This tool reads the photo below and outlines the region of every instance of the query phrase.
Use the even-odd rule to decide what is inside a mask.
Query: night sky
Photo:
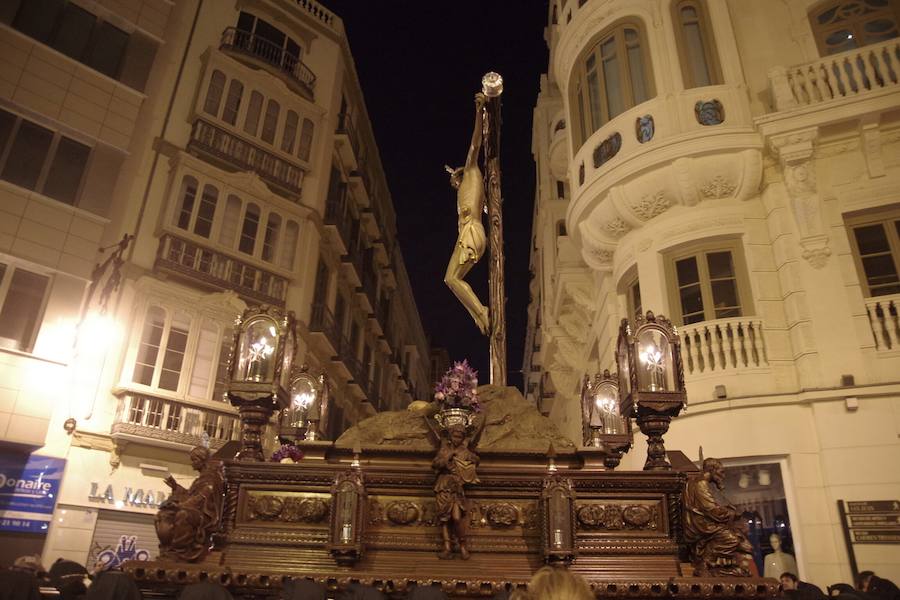
[[[480,383],[487,383],[489,369],[488,342],[442,280],[456,237],[456,198],[443,165],[463,166],[474,124],[474,94],[480,90],[482,74],[493,70],[503,75],[501,160],[506,270],[508,365],[508,384],[522,387],[521,371],[528,299],[528,265],[535,182],[535,171],[531,148],[532,115],[542,74],[547,70],[548,52],[542,36],[547,17],[547,0],[457,0],[451,1],[321,0],[343,19],[397,215],[398,237],[423,323],[432,345],[447,347],[452,361],[467,358],[480,373]],[[487,306],[487,252],[466,278]]]

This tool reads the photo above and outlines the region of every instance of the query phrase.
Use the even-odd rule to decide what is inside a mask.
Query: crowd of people
[[[61,600],[142,600],[141,592],[129,576],[115,569],[106,569],[97,564],[91,573],[82,565],[70,560],[59,559],[46,571],[38,555],[22,556],[8,569],[0,571],[0,600],[41,600],[48,597],[57,597]],[[595,595],[589,584],[580,576],[565,569],[545,567],[537,571],[527,586],[499,592],[494,600],[594,600]],[[827,587],[827,596],[841,600],[900,600],[900,589],[891,581],[877,576],[871,571],[863,571],[859,575],[855,586],[843,582]],[[811,583],[800,581],[795,574],[787,572],[780,576],[782,595],[789,600],[826,600],[826,593]],[[281,600],[327,600],[327,590],[323,585],[308,579],[295,579],[286,582],[281,593]],[[178,600],[234,600],[226,587],[209,581],[186,585],[178,596]],[[335,600],[387,600],[387,596],[375,588],[354,584],[336,595]],[[435,586],[419,586],[409,591],[407,600],[448,600],[447,594]]]

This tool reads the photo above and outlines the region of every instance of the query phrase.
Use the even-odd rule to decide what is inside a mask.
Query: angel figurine
[[[465,494],[465,486],[479,482],[476,470],[480,458],[472,449],[476,446],[484,424],[483,416],[476,414],[462,422],[455,422],[439,429],[430,423],[432,430],[440,441],[440,447],[432,463],[432,468],[438,473],[434,488],[436,503],[436,516],[441,525],[442,531],[443,548],[438,558],[447,559],[453,558],[454,550],[458,552],[460,559],[467,560],[470,554],[466,546],[466,538],[468,506]]]

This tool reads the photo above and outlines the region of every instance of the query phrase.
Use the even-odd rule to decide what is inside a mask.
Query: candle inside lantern
[[[663,354],[653,342],[643,347],[640,353],[640,360],[644,365],[648,373],[650,381],[650,391],[663,391],[666,389],[665,380],[665,363]]]
[[[554,548],[561,548],[563,544],[563,537],[561,529],[553,529],[553,544]]]
[[[275,347],[269,344],[267,338],[263,337],[257,341],[250,345],[248,357],[247,368],[245,378],[250,381],[260,381],[266,372],[268,367],[267,363],[274,351]]]
[[[352,539],[352,523],[344,523],[342,527],[341,534],[341,539],[340,537],[342,543],[349,543]]]

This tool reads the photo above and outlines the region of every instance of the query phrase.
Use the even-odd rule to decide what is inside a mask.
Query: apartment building
[[[6,510],[0,525],[7,553],[42,552],[46,563],[62,556],[86,563],[156,555],[152,515],[169,491],[163,480],[169,473],[186,485],[193,476],[186,457],[188,449],[207,440],[213,450],[238,436],[237,412],[222,398],[233,320],[245,306],[264,303],[292,310],[298,318],[299,363],[327,375],[335,403],[327,433],[332,439],[353,422],[379,410],[401,408],[429,389],[429,351],[396,238],[396,218],[341,18],[313,0],[259,0],[226,4],[205,0],[15,0],[0,7],[0,431],[5,469],[60,469],[54,500],[38,520]],[[107,269],[94,268],[113,255]]]
[[[849,549],[859,567],[896,580],[900,577],[899,547],[854,534],[848,547],[837,502],[900,499],[900,353],[900,111],[899,3],[894,0],[551,0],[545,37],[551,52],[533,119],[533,151],[537,167],[531,295],[524,367],[528,395],[574,440],[581,440],[580,392],[583,376],[616,369],[614,347],[620,320],[649,310],[672,318],[680,335],[689,405],[666,434],[666,448],[721,458],[727,466],[726,493],[747,518],[761,571],[775,533],[796,558],[800,577],[822,586],[851,579]],[[641,469],[647,452],[643,436],[636,432],[636,443],[620,468]]]

